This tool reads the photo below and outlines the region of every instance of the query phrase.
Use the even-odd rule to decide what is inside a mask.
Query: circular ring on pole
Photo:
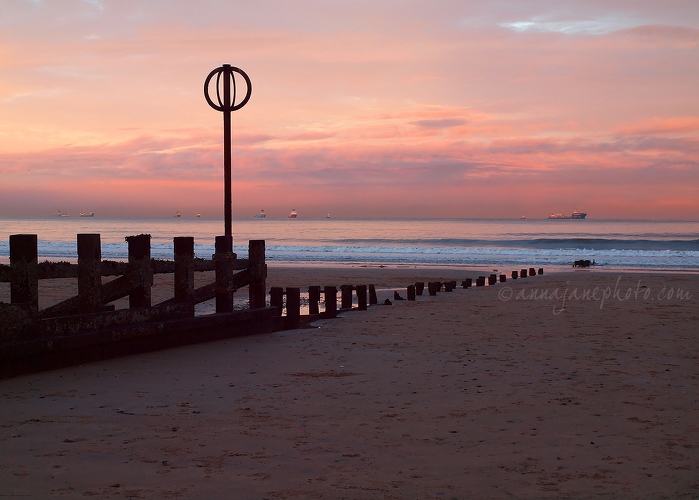
[[[217,111],[226,112],[236,111],[246,105],[250,98],[252,90],[251,80],[245,72],[239,68],[224,64],[224,65],[211,71],[207,77],[204,84],[204,95],[209,105]],[[235,104],[237,86],[234,73],[238,73],[245,80],[247,88],[245,98],[237,104]],[[221,82],[223,76],[225,86],[225,78],[229,78],[232,83],[232,98],[230,102],[224,102],[221,95]],[[216,76],[216,96],[218,104],[213,101],[209,94],[209,84],[214,75]]]

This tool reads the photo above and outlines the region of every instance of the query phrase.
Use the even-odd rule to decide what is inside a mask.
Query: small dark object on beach
[[[587,260],[577,260],[575,261],[574,262],[573,267],[587,267],[594,266],[595,264],[594,259],[593,261]]]
[[[385,305],[392,305],[392,303],[389,298],[385,299],[384,304]]]
[[[401,297],[397,291],[394,291],[394,300],[406,300],[402,297]]]

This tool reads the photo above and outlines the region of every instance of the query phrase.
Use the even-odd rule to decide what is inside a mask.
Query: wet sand
[[[531,277],[493,286],[454,291],[343,314],[341,318],[319,322],[313,328],[229,340],[157,352],[0,381],[0,496],[134,498],[694,498],[699,495],[699,341],[699,276],[614,274],[590,270]],[[352,283],[403,287],[411,282],[456,279],[484,274],[421,269],[271,268],[267,286],[299,286]]]

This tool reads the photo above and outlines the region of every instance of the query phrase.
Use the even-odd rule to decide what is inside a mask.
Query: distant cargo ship
[[[86,213],[82,212],[80,213],[80,217],[94,217],[94,212],[90,212]]]
[[[253,217],[257,218],[266,218],[266,213],[264,209],[262,209],[258,214]]]
[[[571,216],[569,217],[563,214],[559,214],[553,213],[547,218],[549,219],[585,219],[585,218],[587,214],[581,212],[577,210],[574,210]]]
[[[298,215],[295,209],[292,209],[291,213],[289,214],[288,218],[297,218]]]

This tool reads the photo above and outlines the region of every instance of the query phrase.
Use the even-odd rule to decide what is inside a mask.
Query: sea
[[[594,261],[595,265],[613,270],[699,272],[699,221],[532,219],[341,219],[331,218],[315,219],[248,218],[233,220],[234,250],[240,258],[246,258],[248,239],[266,239],[266,260],[269,265],[314,266],[361,265],[407,267],[439,266],[500,269],[536,266],[552,269],[569,269],[575,260],[585,259]],[[101,234],[102,259],[127,260],[126,236],[141,234],[151,234],[151,256],[158,259],[173,259],[173,236],[190,236],[195,238],[196,257],[210,258],[214,251],[214,237],[224,233],[223,220],[190,217],[147,219],[54,216],[41,218],[0,218],[0,263],[9,263],[9,235],[14,234],[37,234],[39,260],[77,262],[76,234],[97,233]]]

